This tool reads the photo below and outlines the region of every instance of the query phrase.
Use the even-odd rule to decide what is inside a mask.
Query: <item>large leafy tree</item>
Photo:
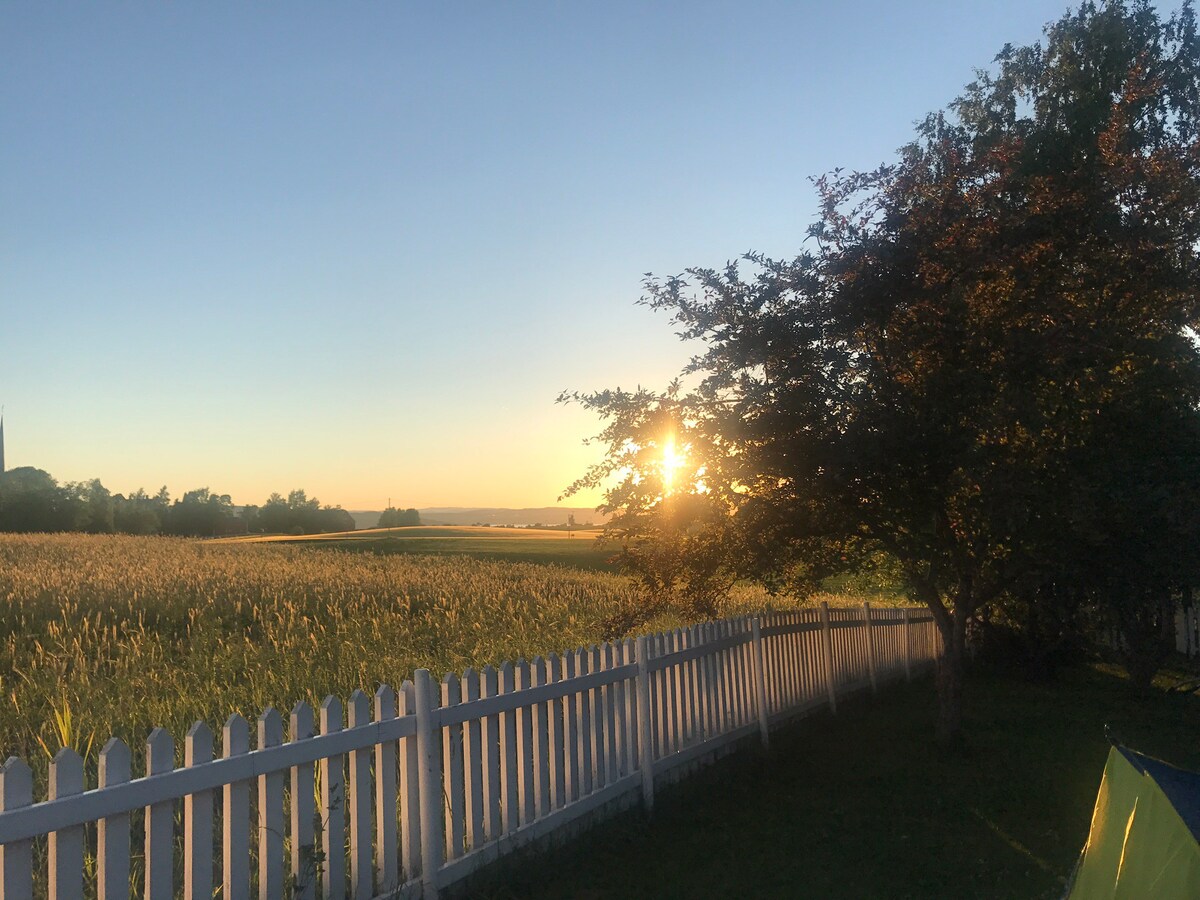
[[[853,564],[865,550],[882,546],[901,563],[915,596],[930,607],[942,635],[939,734],[948,740],[960,732],[962,670],[967,624],[980,609],[1040,578],[1054,582],[1068,577],[1060,553],[1105,555],[1131,531],[1179,520],[1146,499],[1126,529],[1098,527],[1113,504],[1097,502],[1106,484],[1132,486],[1129,463],[1154,450],[1140,426],[1169,417],[1172,438],[1195,443],[1200,361],[1193,333],[1200,310],[1200,130],[1200,57],[1191,5],[1164,21],[1148,3],[1086,4],[1047,28],[1042,44],[1004,50],[947,110],[928,116],[896,162],[869,173],[835,173],[817,181],[822,210],[805,253],[786,261],[751,254],[722,270],[694,268],[677,277],[647,280],[645,303],[671,312],[682,337],[705,344],[679,382],[664,392],[618,390],[571,396],[603,417],[608,456],[573,487],[606,484],[611,531],[633,569],[699,598],[738,576],[810,581]],[[1185,466],[1166,465],[1151,472],[1159,497],[1194,489]],[[1101,485],[1072,503],[1082,484]]]

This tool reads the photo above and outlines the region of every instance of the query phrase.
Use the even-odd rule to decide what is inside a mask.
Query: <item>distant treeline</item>
[[[381,513],[377,527],[383,528],[413,526],[417,526],[421,524],[419,513],[416,508],[400,509],[389,507]]]
[[[95,533],[160,534],[192,536],[216,536],[256,533],[313,534],[355,530],[354,517],[340,507],[322,506],[317,498],[309,498],[304,490],[292,490],[286,497],[274,492],[262,506],[234,507],[230,495],[213,493],[206,487],[188,491],[173,502],[165,486],[152,496],[141,488],[127,495],[112,493],[97,479],[59,484],[48,472],[32,467],[21,467],[0,473],[0,532],[54,532],[75,531]],[[416,519],[392,524],[420,524],[415,510],[388,510],[393,514]]]

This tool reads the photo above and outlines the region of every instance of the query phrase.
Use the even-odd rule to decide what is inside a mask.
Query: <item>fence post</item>
[[[875,646],[870,607],[869,602],[863,602],[863,612],[866,631],[868,664],[872,693],[876,694],[878,689]]]
[[[825,667],[829,705],[832,713],[836,714],[837,710],[836,691],[836,677],[834,672],[831,628],[828,603],[823,601],[821,605],[822,642]]]
[[[638,673],[636,681],[636,687],[638,698],[638,742],[644,812],[648,815],[652,812],[654,795],[653,752],[653,743],[651,731],[650,690],[650,677],[648,669],[648,641],[645,635],[637,637],[637,661]]]
[[[753,651],[752,655],[756,710],[762,743],[764,750],[769,749],[769,738],[768,715],[766,704],[765,669],[761,630],[759,617],[755,616],[752,621],[752,637]]]
[[[911,681],[911,655],[910,612],[907,607],[902,610],[903,618],[904,642],[904,651],[903,660],[905,677],[906,681]]]
[[[422,900],[437,900],[438,894],[437,880],[442,863],[442,854],[444,839],[441,758],[435,734],[437,716],[430,674],[427,669],[417,669],[414,674],[416,710],[419,796],[421,829],[422,885]]]

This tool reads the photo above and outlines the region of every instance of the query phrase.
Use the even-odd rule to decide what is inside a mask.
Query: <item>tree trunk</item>
[[[1123,661],[1131,682],[1138,690],[1147,691],[1151,689],[1154,676],[1169,657],[1174,648],[1173,632],[1176,601],[1171,591],[1161,587],[1140,593],[1125,591],[1118,606],[1118,620],[1123,646]]]
[[[943,651],[938,663],[936,680],[939,706],[936,734],[939,743],[946,746],[961,744],[963,731],[962,721],[963,689],[965,666],[965,652],[966,616],[960,608],[955,608],[945,620],[938,616],[938,623],[943,643]]]

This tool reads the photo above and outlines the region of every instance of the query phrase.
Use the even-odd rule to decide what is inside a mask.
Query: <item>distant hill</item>
[[[420,509],[421,524],[426,525],[530,525],[567,525],[568,516],[573,514],[578,525],[582,526],[588,523],[599,525],[607,521],[608,517],[590,508],[558,507],[525,508],[521,509],[445,507]],[[350,510],[358,529],[375,527],[381,514],[378,510]]]

